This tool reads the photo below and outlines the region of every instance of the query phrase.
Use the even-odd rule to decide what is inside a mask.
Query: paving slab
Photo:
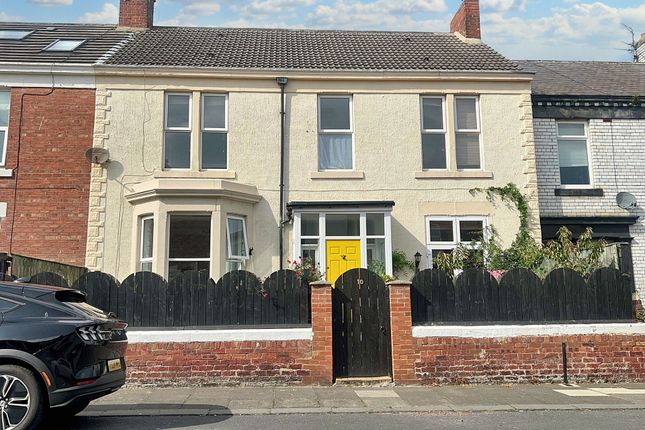
[[[244,399],[231,399],[227,407],[232,410],[249,409],[270,409],[274,407],[273,400],[272,396],[271,398],[265,399],[254,399],[250,400]]]
[[[434,390],[426,388],[414,388],[402,387],[395,389],[400,398],[410,405],[413,406],[422,406],[426,407],[431,406],[444,406],[450,403],[449,401]]]
[[[340,407],[354,408],[359,407],[364,407],[364,404],[355,392],[351,387],[314,387],[314,393],[320,406],[323,407],[329,407],[333,408]]]
[[[276,388],[274,391],[274,408],[312,408],[320,406],[318,402],[316,394],[312,387],[304,387],[302,388]]]

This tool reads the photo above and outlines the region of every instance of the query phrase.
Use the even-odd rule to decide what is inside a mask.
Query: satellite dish
[[[616,197],[616,201],[618,206],[623,209],[633,209],[637,207],[637,202],[636,198],[633,194],[626,192],[619,192]]]
[[[86,159],[92,163],[97,164],[103,164],[109,161],[109,153],[107,149],[101,148],[89,148],[85,153]]]

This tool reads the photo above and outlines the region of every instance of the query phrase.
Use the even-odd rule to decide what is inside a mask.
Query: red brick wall
[[[14,169],[13,178],[0,178],[0,201],[8,203],[7,217],[0,222],[0,251],[8,253],[12,227],[14,200],[16,194],[16,211],[13,229],[13,245],[11,251],[18,254],[75,265],[84,265],[87,228],[89,190],[91,166],[84,156],[86,149],[92,146],[95,108],[95,91],[84,89],[57,89],[47,96],[49,89],[15,88],[12,91],[7,153],[5,168]],[[22,115],[22,141],[20,151],[20,164],[17,170],[18,140],[21,113],[20,106],[23,93],[25,97]],[[36,97],[30,94],[44,94]]]
[[[153,24],[154,4],[155,0],[121,0],[119,14],[119,26],[129,28],[138,28],[143,29],[148,28],[152,28]]]
[[[450,25],[450,32],[458,32],[468,38],[474,38],[479,39],[481,38],[480,13],[479,0],[463,0],[463,1],[453,18]]]

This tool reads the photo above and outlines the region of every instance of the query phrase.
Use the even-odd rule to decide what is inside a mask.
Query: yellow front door
[[[360,240],[327,240],[326,245],[326,257],[327,263],[326,280],[330,282],[334,283],[339,276],[350,269],[361,267]]]

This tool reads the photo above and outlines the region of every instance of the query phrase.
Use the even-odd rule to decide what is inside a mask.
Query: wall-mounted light
[[[420,252],[417,251],[415,255],[414,254],[415,271],[418,272],[422,256]]]

